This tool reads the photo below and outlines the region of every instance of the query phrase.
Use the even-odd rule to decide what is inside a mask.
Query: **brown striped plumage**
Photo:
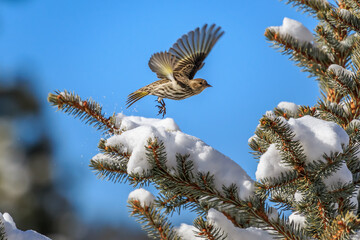
[[[187,34],[182,36],[168,51],[153,54],[149,61],[149,68],[158,75],[159,80],[139,89],[128,96],[127,104],[127,108],[140,99],[148,95],[154,95],[158,97],[158,102],[162,105],[158,108],[160,109],[159,114],[163,113],[163,117],[166,112],[164,98],[176,100],[180,100],[199,94],[207,87],[211,87],[206,80],[199,78],[193,79],[197,71],[203,67],[205,59],[218,39],[222,36],[224,32],[213,24],[209,28],[205,24],[201,29],[197,28]]]

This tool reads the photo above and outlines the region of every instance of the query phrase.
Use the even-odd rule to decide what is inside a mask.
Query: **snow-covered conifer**
[[[315,106],[305,106],[283,101],[276,107],[262,116],[254,136],[249,139],[249,144],[259,162],[255,181],[234,161],[197,138],[182,132],[173,119],[153,119],[115,114],[109,117],[103,115],[100,105],[91,100],[83,100],[75,94],[64,91],[49,94],[48,101],[59,109],[84,120],[106,134],[99,142],[100,153],[93,157],[90,166],[102,178],[117,182],[126,181],[135,187],[153,183],[159,192],[155,196],[142,189],[136,190],[130,194],[128,202],[131,213],[142,224],[151,237],[163,239],[273,239],[356,239],[359,234],[360,225],[358,199],[360,180],[359,136],[360,98],[360,10],[358,1],[350,0],[327,1],[323,0],[287,0],[294,6],[316,18],[320,22],[313,32],[297,21],[285,17],[282,26],[266,28],[265,35],[267,39],[319,83],[322,95]],[[175,227],[170,222],[172,214],[183,209],[189,209],[199,214],[192,226],[185,224]]]

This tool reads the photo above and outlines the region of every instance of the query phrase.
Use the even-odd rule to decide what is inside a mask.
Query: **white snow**
[[[107,162],[114,161],[114,159],[107,155],[102,153],[99,153],[95,155],[92,159],[92,160],[97,161],[105,161]]]
[[[128,198],[129,202],[131,200],[138,200],[143,208],[145,208],[145,206],[149,206],[154,203],[155,198],[153,194],[146,190],[141,188],[140,188],[133,191],[129,194]]]
[[[353,194],[353,195],[350,199],[350,203],[354,205],[355,209],[354,213],[358,212],[357,211],[359,202],[358,203],[359,188],[357,187]]]
[[[251,143],[254,139],[255,141],[259,139],[258,136],[254,135],[252,136],[248,139],[248,143]]]
[[[301,23],[295,20],[288,18],[284,17],[282,26],[273,26],[268,29],[272,29],[279,33],[280,35],[284,35],[288,34],[299,41],[300,42],[313,42],[314,40],[313,34]]]
[[[303,200],[303,194],[301,192],[297,191],[296,191],[294,195],[294,200],[297,202],[299,202]]]
[[[270,119],[274,120],[276,117],[275,113],[272,111],[266,111],[265,115]]]
[[[255,173],[257,180],[268,177],[276,177],[280,176],[282,172],[290,171],[292,168],[284,163],[283,163],[281,158],[280,153],[276,148],[275,144],[271,144],[267,150],[260,158],[259,164],[258,164],[256,173]]]
[[[350,183],[353,181],[353,177],[345,162],[344,161],[341,165],[340,169],[339,169],[334,173],[336,174],[331,175],[323,180],[326,186],[330,186],[335,185],[339,183]]]
[[[296,104],[291,102],[287,102],[283,101],[284,102],[280,102],[277,107],[281,109],[286,111],[287,112],[294,114],[294,115],[297,114],[299,106]]]
[[[49,240],[51,239],[32,230],[22,231],[18,229],[17,229],[16,225],[11,216],[7,213],[1,214],[0,212],[0,219],[4,224],[7,239],[10,240]]]
[[[181,239],[186,240],[200,240],[205,239],[195,235],[195,232],[199,232],[199,230],[195,227],[194,226],[183,223],[179,226],[181,227],[176,228],[176,230],[178,234],[181,238]]]
[[[296,224],[300,225],[300,227],[305,227],[306,225],[306,219],[304,215],[297,213],[299,212],[295,212],[293,213],[289,216],[289,220],[290,222],[294,222]]]
[[[272,207],[270,207],[269,210],[268,216],[270,220],[276,221],[279,217],[279,214],[276,208]]]
[[[328,68],[328,70],[333,72],[338,76],[342,73],[349,77],[354,78],[355,78],[355,73],[347,69],[346,69],[339,65],[335,64],[331,64]]]
[[[180,129],[173,119],[169,118],[162,119],[148,118],[141,117],[137,116],[125,116],[124,114],[120,113],[116,115],[116,121],[115,125],[116,127],[121,129],[130,130],[136,128],[140,126],[146,126],[158,128],[159,127],[164,128],[168,131],[176,131],[180,130]]]
[[[295,135],[294,140],[298,140],[302,146],[306,157],[306,161],[308,164],[317,160],[326,161],[323,157],[324,153],[328,155],[335,152],[343,153],[342,145],[347,146],[349,142],[349,138],[345,130],[336,124],[335,123],[326,121],[309,116],[305,116],[297,119],[291,118],[287,121]],[[292,169],[284,163],[281,158],[280,152],[276,149],[275,144],[271,144],[265,153],[260,158],[256,173],[256,178],[258,180],[268,177],[278,177],[282,173]],[[332,185],[340,183],[343,184],[352,182],[352,174],[344,162],[341,167],[341,168],[323,180],[325,184],[330,190]]]
[[[349,125],[354,125],[352,126],[360,127],[360,120],[356,119],[355,119],[351,121]]]
[[[341,8],[340,11],[341,14],[347,17],[350,17],[352,15],[351,12],[346,9]]]
[[[336,152],[343,153],[342,144],[347,146],[349,142],[349,138],[345,130],[335,123],[333,122],[326,121],[309,116],[305,116],[297,119],[290,118],[288,122],[295,134],[295,140],[299,140],[303,147],[308,162],[311,162],[315,160],[321,160],[324,153],[328,155],[332,152]]]
[[[355,232],[355,234],[351,235],[351,240],[359,240],[360,238],[360,231],[356,231],[358,232]]]
[[[222,185],[228,186],[234,183],[238,186],[239,198],[244,199],[253,194],[253,181],[239,165],[224,155],[197,138],[186,134],[180,131],[174,120],[169,118],[165,119],[155,119],[132,116],[128,117],[122,114],[117,114],[116,126],[127,130],[120,135],[115,135],[107,139],[106,146],[121,146],[124,151],[130,151],[131,155],[127,167],[127,173],[137,173],[141,174],[145,171],[150,170],[150,165],[146,157],[146,151],[145,147],[149,138],[156,138],[164,143],[167,156],[167,166],[170,168],[176,167],[176,153],[183,154],[190,154],[190,158],[194,163],[194,175],[198,172],[210,172],[215,178],[215,187],[222,192]]]
[[[235,240],[266,239],[272,239],[272,238],[269,233],[261,229],[255,227],[245,228],[247,229],[238,228],[234,227],[234,226],[231,221],[226,218],[223,214],[214,209],[210,209],[208,212],[207,217],[208,221],[214,225],[222,229],[227,235],[227,239],[231,240]]]
[[[271,235],[266,231],[259,228],[254,227],[246,228],[247,229],[242,228],[238,228],[233,225],[231,221],[226,218],[223,214],[214,209],[210,209],[208,212],[207,217],[208,222],[214,226],[221,229],[227,235],[226,239],[229,240],[268,240],[273,239]],[[194,231],[198,230],[194,227],[186,224],[182,224],[177,230],[179,235],[185,240],[202,239],[195,236]]]

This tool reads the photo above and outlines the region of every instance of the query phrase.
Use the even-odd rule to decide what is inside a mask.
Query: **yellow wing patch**
[[[175,80],[173,76],[173,70],[175,66],[176,62],[176,57],[170,53],[165,51],[166,52],[161,52],[153,54],[149,61],[149,66],[152,71],[155,72],[160,79],[166,78],[173,81]]]

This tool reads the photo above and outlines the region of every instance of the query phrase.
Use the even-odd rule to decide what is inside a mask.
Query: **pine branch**
[[[350,142],[348,147],[346,150],[346,154],[347,158],[345,160],[348,168],[353,174],[353,181],[357,181],[358,177],[356,175],[357,172],[360,172],[360,162],[358,157],[359,149],[360,146],[358,141],[355,141],[357,140],[351,136],[355,135],[351,133],[352,131],[356,134],[355,130],[353,129],[358,129],[356,125],[352,123],[350,123],[347,128],[346,131],[352,141]]]
[[[115,161],[109,161],[109,159],[105,160],[97,159],[92,159],[89,166],[91,169],[96,171],[96,173],[95,173],[99,179],[104,179],[109,181],[113,181],[115,183],[126,181],[128,180],[127,167],[126,163],[122,162]]]
[[[267,134],[272,143],[275,143],[277,148],[280,152],[283,162],[292,167],[296,172],[287,172],[283,173],[277,178],[269,178],[263,179],[257,184],[258,190],[257,195],[264,199],[271,193],[274,201],[281,199],[283,207],[289,209],[296,207],[297,211],[307,216],[308,221],[307,230],[313,236],[318,233],[322,225],[325,229],[334,213],[331,203],[339,203],[350,198],[355,189],[353,184],[342,186],[335,186],[339,188],[336,194],[326,191],[326,187],[322,182],[322,180],[340,169],[344,165],[344,160],[353,158],[354,150],[349,151],[345,150],[343,154],[335,153],[330,156],[323,155],[327,162],[320,161],[316,163],[305,164],[305,156],[301,146],[298,141],[293,141],[294,135],[290,128],[287,126],[287,122],[279,118],[274,117],[264,116],[260,121],[260,130]],[[296,202],[286,200],[293,197],[296,191],[308,195],[307,200],[307,204],[301,207]],[[352,210],[350,206],[344,210]]]
[[[360,143],[360,133],[359,135],[360,129],[360,122],[355,121],[352,121],[347,125],[346,129],[345,129],[348,134],[351,140],[350,144],[351,143],[355,145]],[[355,161],[356,163],[357,159],[357,157]]]
[[[360,9],[360,2],[356,0],[343,0],[343,2],[345,5],[346,6],[345,9],[349,9],[348,8],[352,9],[356,11],[359,11]]]
[[[273,43],[273,47],[280,50],[282,54],[286,55],[290,55],[290,59],[296,62],[298,66],[303,68],[306,71],[310,73],[314,76],[322,77],[325,75],[327,68],[334,62],[333,56],[316,47],[312,43],[306,42],[300,42],[288,34],[283,35],[278,33],[275,29],[267,28],[264,35],[267,39]]]
[[[56,91],[55,94],[49,93],[48,97],[48,101],[54,106],[58,106],[58,109],[83,121],[87,124],[92,125],[99,131],[105,131],[110,134],[120,134],[121,132],[115,125],[115,118],[113,117],[106,118],[102,112],[102,107],[91,99],[83,100],[77,95],[66,91],[62,92]]]
[[[347,30],[338,30],[334,28],[328,24],[321,24],[316,27],[316,32],[318,36],[317,43],[326,46],[326,49],[339,60],[337,63],[342,66],[345,66],[345,64],[348,60],[348,58],[351,54],[354,42],[356,38],[354,34],[347,36]]]
[[[180,215],[182,209],[185,209],[190,208],[192,203],[194,203],[194,200],[190,199],[189,198],[177,195],[172,195],[171,192],[166,192],[166,196],[160,193],[157,202],[158,205],[165,209],[165,212],[169,214],[173,214],[175,211]]]
[[[194,226],[200,231],[196,232],[196,236],[202,238],[210,240],[225,240],[227,239],[227,235],[224,232],[224,231],[217,227],[216,227],[203,219],[203,218],[200,217],[194,220]]]
[[[357,206],[355,206],[352,202],[351,204],[351,199],[353,196],[354,192],[356,192],[356,189],[353,183],[349,183],[347,184],[338,184],[334,186],[333,185],[333,190],[329,191],[329,195],[334,199],[332,201],[337,203],[338,206],[337,211],[340,212],[353,212],[357,210]],[[344,198],[344,195],[348,197]]]
[[[300,176],[307,178],[307,173],[305,167],[305,158],[304,151],[301,145],[298,141],[293,140],[295,135],[294,134],[286,122],[279,118],[272,119],[266,116],[262,116],[264,117],[260,120],[260,125],[262,130],[268,133],[272,138],[272,142],[276,144],[276,148],[280,151],[280,154],[285,163],[293,167],[293,169],[297,171]]]
[[[250,148],[254,151],[252,152],[251,153],[253,154],[254,158],[259,159],[263,153],[265,153],[271,143],[271,142],[265,134],[257,129],[255,132],[255,136],[251,138],[250,142],[249,143]]]
[[[234,226],[240,228],[245,228],[250,225],[250,220],[249,220],[245,222],[247,224],[240,224],[240,222],[239,218],[243,217],[244,215],[246,218],[246,215],[242,214],[243,215],[237,214],[233,214],[225,211],[221,211],[221,212],[227,219],[231,221]]]
[[[0,240],[7,240],[7,239],[5,228],[4,223],[0,218]]]
[[[329,227],[327,227],[323,233],[318,237],[321,239],[333,239],[337,240],[344,239],[350,239],[350,234],[356,233],[354,232],[359,229],[360,223],[360,219],[355,216],[352,212],[348,212],[345,214],[340,214],[334,219],[329,223]]]
[[[119,161],[124,162],[124,164],[127,164],[130,158],[131,154],[128,150],[124,151],[122,148],[124,147],[122,146],[117,145],[115,146],[111,146],[106,144],[106,140],[105,139],[101,139],[99,142],[98,147],[101,152],[113,158],[115,158]]]
[[[339,9],[336,11],[332,11],[331,16],[334,19],[332,20],[334,24],[338,24],[341,23],[347,26],[353,30],[357,32],[360,32],[360,18],[359,18],[351,12],[345,9]]]
[[[302,11],[311,15],[317,15],[319,19],[324,19],[325,15],[324,17],[323,11],[324,12],[330,11],[333,7],[328,1],[318,0],[287,0],[286,3],[286,4],[290,4],[294,7],[296,7],[301,11]]]
[[[275,194],[271,191],[279,191],[283,193],[284,192],[288,194],[290,194],[294,191],[290,191],[291,184],[296,191],[296,182],[301,180],[304,176],[299,175],[298,171],[294,170],[293,171],[283,172],[278,177],[274,178],[275,177],[267,178],[262,178],[260,181],[255,183],[256,186],[258,191],[257,194],[264,198],[271,193],[271,195]]]
[[[354,40],[353,50],[351,56],[351,60],[354,68],[356,72],[356,81],[359,82],[360,70],[360,41],[359,37],[355,37]]]
[[[131,216],[136,216],[136,221],[142,224],[142,228],[148,233],[148,236],[154,239],[169,240],[178,240],[182,239],[177,235],[177,232],[173,229],[172,225],[167,218],[165,214],[161,213],[152,203],[150,206],[144,206],[137,200],[129,200],[129,204],[128,206],[131,210]]]
[[[262,201],[256,198],[251,200],[245,201],[238,199],[230,199],[223,195],[212,186],[212,177],[207,174],[199,174],[195,181],[188,181],[186,182],[178,177],[177,175],[169,174],[162,163],[165,161],[164,148],[162,147],[162,143],[158,143],[156,140],[149,143],[147,148],[149,161],[158,166],[152,169],[153,180],[159,187],[161,189],[165,191],[170,191],[175,195],[185,196],[193,200],[197,203],[206,202],[207,205],[213,207],[219,211],[229,213],[233,212],[235,214],[246,213],[249,219],[251,219],[265,228],[269,228],[274,230],[278,233],[289,239],[303,239],[304,233],[293,229],[285,221],[275,220],[269,218],[265,209],[267,209],[266,204]]]
[[[132,213],[141,222],[152,237],[167,239],[179,238],[167,219],[165,214],[172,214],[186,208],[197,212],[201,217],[195,220],[195,226],[199,229],[198,236],[207,239],[226,239],[224,232],[203,219],[210,208],[214,208],[220,212],[237,227],[242,228],[254,226],[272,231],[286,239],[348,239],[360,226],[360,221],[352,212],[355,208],[352,197],[354,193],[360,185],[360,161],[357,154],[360,142],[360,125],[356,120],[360,115],[360,38],[353,31],[360,32],[360,1],[350,0],[338,0],[337,7],[324,0],[287,0],[288,3],[311,15],[317,16],[321,21],[316,30],[315,43],[302,42],[287,34],[281,34],[274,28],[268,28],[265,33],[266,38],[278,49],[319,81],[323,97],[315,107],[302,106],[295,112],[277,108],[273,111],[276,117],[264,116],[260,121],[260,126],[256,131],[256,136],[251,139],[250,146],[256,158],[260,158],[267,150],[271,144],[275,144],[283,163],[293,168],[277,177],[263,179],[255,185],[257,189],[255,196],[249,199],[239,199],[237,185],[232,185],[219,189],[215,187],[215,177],[209,173],[196,171],[189,155],[176,155],[177,165],[171,169],[167,164],[167,158],[164,145],[156,139],[150,140],[146,147],[146,156],[152,169],[141,174],[127,174],[127,165],[131,155],[123,146],[107,146],[105,139],[100,141],[99,148],[102,154],[92,159],[90,166],[97,171],[98,176],[115,182],[126,181],[133,185],[154,183],[161,194],[155,204],[143,207],[139,201],[133,200],[129,202]],[[343,147],[343,153],[324,154],[318,161],[306,161],[306,156],[300,142],[294,140],[294,134],[285,119],[301,117],[307,115],[336,122],[346,130],[350,138],[349,147]],[[122,134],[114,117],[105,118],[100,105],[91,100],[82,101],[77,95],[66,92],[62,93],[49,94],[48,100],[62,111],[79,118],[103,131],[112,134]],[[306,217],[306,225],[301,227],[289,222],[283,215],[275,219],[271,217],[268,200],[275,203],[279,208],[302,214]],[[338,184],[327,186],[323,180],[336,173],[340,168],[344,167],[344,162],[353,175],[353,182]],[[356,74],[350,73],[345,69],[352,69]]]
[[[300,106],[298,110],[298,117],[302,117],[307,115],[318,118],[319,117],[315,107],[304,106]]]
[[[337,93],[338,92],[341,97],[342,98],[348,95],[353,99],[356,99],[359,95],[359,87],[356,82],[354,78],[356,76],[353,74],[350,75],[345,69],[334,70],[332,68],[328,70],[327,76],[329,80],[328,83],[330,88],[334,89]]]
[[[319,100],[318,103],[318,110],[321,115],[321,118],[325,120],[334,122],[343,127],[344,129],[350,123],[352,119],[350,120],[348,115],[345,111],[343,107],[337,104],[334,104],[330,102],[326,101]]]

